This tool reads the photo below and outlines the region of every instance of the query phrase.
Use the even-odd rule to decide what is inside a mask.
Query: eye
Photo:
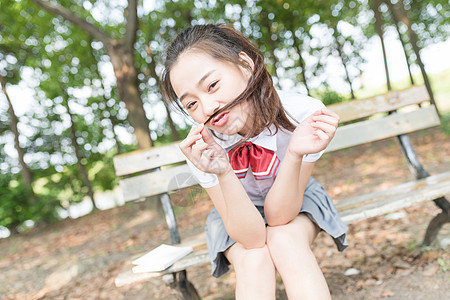
[[[189,110],[196,102],[197,101],[192,101],[194,102],[190,102],[187,106],[186,108]]]
[[[208,91],[210,91],[217,85],[218,81],[214,81],[216,82],[211,83],[208,88]]]

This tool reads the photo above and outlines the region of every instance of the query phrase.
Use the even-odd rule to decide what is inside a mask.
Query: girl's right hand
[[[204,172],[219,175],[224,174],[232,169],[225,151],[211,136],[202,122],[197,127],[195,127],[179,145],[180,149],[187,158],[200,170]],[[196,142],[203,138],[203,142]]]

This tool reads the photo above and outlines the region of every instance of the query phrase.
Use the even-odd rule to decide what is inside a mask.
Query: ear
[[[248,54],[242,51],[239,53],[239,57],[241,61],[245,62],[245,64],[251,69],[246,68],[242,68],[242,70],[247,77],[250,78],[252,74],[251,74],[254,70],[255,64],[254,66],[254,62]]]

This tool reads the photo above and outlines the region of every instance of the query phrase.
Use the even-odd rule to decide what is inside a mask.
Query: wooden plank
[[[384,214],[411,206],[415,203],[432,200],[450,193],[450,172],[432,176],[416,181],[406,183],[384,191],[369,194],[351,199],[342,203],[338,203],[336,206],[341,217],[344,222],[349,223]]]
[[[210,261],[208,253],[206,249],[194,252],[173,264],[172,266],[165,270],[160,272],[132,273],[131,268],[125,270],[118,274],[115,280],[115,285],[118,287],[137,282],[143,281],[152,278],[161,276],[167,274],[184,270],[187,268],[192,266],[204,264]]]
[[[135,151],[115,156],[114,159],[114,164],[117,176],[121,176],[133,174],[139,172],[148,170],[163,166],[185,161],[185,159],[178,146],[179,142],[169,144],[142,150]]]
[[[345,126],[339,127],[333,139],[325,152],[330,152],[341,149],[358,145],[383,139],[439,125],[440,121],[434,106],[430,106],[428,107],[405,113],[392,114],[383,118],[363,121]]]
[[[405,194],[405,193],[417,191],[423,188],[431,187],[434,185],[443,183],[450,182],[450,172],[440,173],[442,174],[433,175],[423,179],[411,181],[391,188],[376,192],[359,196],[349,199],[341,201],[336,205],[338,211],[344,211],[382,201],[383,200]],[[449,186],[450,189],[450,183]]]
[[[398,91],[392,91],[383,95],[381,95],[365,99],[351,100],[348,102],[341,103],[328,106],[329,109],[337,113],[340,117],[341,123],[359,119],[370,116],[377,113],[391,111],[403,107],[431,100],[425,86],[421,85],[422,86],[416,86]]]
[[[197,184],[187,164],[164,169],[157,172],[148,173],[132,177],[122,179],[119,183],[120,184],[125,201],[135,200],[183,188],[195,185]]]

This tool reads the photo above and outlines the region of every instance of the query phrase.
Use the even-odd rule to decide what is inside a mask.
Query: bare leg
[[[289,299],[331,299],[328,287],[326,281],[314,255],[311,250],[311,244],[319,232],[319,228],[304,214],[301,214],[288,224],[279,226],[267,227],[267,244],[274,263],[284,283],[287,295]]]
[[[226,257],[234,267],[236,274],[236,300],[256,299],[260,300],[267,299],[274,300],[276,292],[276,285],[275,268],[267,246],[261,248],[245,249],[240,243],[236,243],[225,252]]]

